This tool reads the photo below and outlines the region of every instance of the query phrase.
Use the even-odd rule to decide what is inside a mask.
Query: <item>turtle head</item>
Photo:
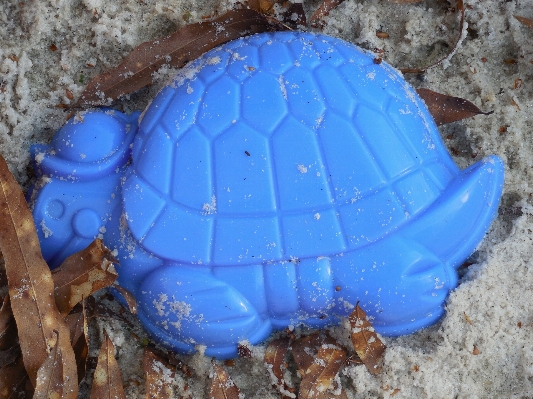
[[[94,110],[77,113],[56,133],[50,145],[34,145],[31,149],[34,168],[38,176],[47,176],[52,179],[56,178],[74,181],[93,181],[107,175],[114,169],[126,163],[130,155],[130,147],[137,130],[137,123],[140,113],[136,112],[130,115],[126,115],[116,110],[106,109],[108,110]]]
[[[130,147],[137,130],[138,111],[129,116],[113,110],[93,110],[75,115],[56,133],[50,145],[34,145],[31,149],[34,168],[39,179],[28,194],[44,258],[53,267],[58,266],[68,256],[86,247],[97,237],[103,234],[107,220],[120,200],[120,181],[131,153]]]

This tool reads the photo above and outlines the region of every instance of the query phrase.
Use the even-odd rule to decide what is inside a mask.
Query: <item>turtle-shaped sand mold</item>
[[[381,335],[397,336],[428,326],[443,315],[446,296],[457,284],[456,268],[476,249],[496,213],[503,186],[503,163],[493,155],[462,171],[454,164],[424,103],[396,70],[347,42],[327,36],[293,32],[262,33],[230,42],[189,63],[156,97],[137,123],[139,112],[128,116],[114,110],[98,110],[76,114],[56,135],[50,146],[33,146],[37,172],[44,177],[33,192],[34,215],[44,256],[53,268],[74,252],[85,248],[96,236],[102,236],[107,246],[118,251],[119,283],[136,296],[140,321],[154,338],[177,351],[190,353],[203,344],[207,355],[225,359],[236,355],[238,342],[260,343],[275,329],[301,325],[318,327],[331,324],[350,313],[358,300]]]

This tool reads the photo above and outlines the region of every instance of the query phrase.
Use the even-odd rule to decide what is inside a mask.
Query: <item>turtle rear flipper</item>
[[[198,268],[183,266],[167,265],[154,271],[145,279],[138,292],[139,304],[138,314],[145,327],[154,338],[183,352],[193,353],[196,345],[208,343],[205,354],[223,359],[237,356],[237,343],[246,339],[253,344],[263,341],[271,332],[272,328],[269,321],[264,321],[251,303],[233,287],[212,275],[209,268]]]
[[[441,196],[425,211],[423,215],[405,228],[402,235],[418,242],[430,250],[449,266],[456,267],[473,252],[485,234],[496,214],[503,188],[504,176],[504,166],[502,160],[496,156],[490,156],[464,170],[452,180]]]

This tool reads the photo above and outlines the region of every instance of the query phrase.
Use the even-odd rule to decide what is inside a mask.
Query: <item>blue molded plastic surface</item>
[[[51,145],[33,147],[37,171],[47,178],[33,192],[34,216],[45,257],[53,268],[74,251],[81,250],[99,235],[119,254],[119,283],[136,295],[140,318],[147,330],[162,343],[187,354],[204,344],[207,356],[234,357],[238,341],[261,342],[272,330],[294,325],[325,326],[349,314],[359,300],[378,332],[396,337],[430,325],[442,316],[445,297],[457,284],[456,268],[474,251],[495,216],[502,191],[504,164],[493,155],[462,171],[454,164],[424,103],[398,73],[385,63],[375,64],[372,57],[351,44],[327,36],[293,32],[260,34],[236,40],[209,52],[180,71],[172,83],[158,94],[136,125],[138,114],[127,116],[117,111],[91,111],[76,117],[58,132]],[[133,140],[132,162],[127,164]]]

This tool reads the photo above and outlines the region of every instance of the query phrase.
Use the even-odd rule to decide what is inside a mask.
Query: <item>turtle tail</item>
[[[487,231],[492,221],[496,216],[503,188],[504,176],[504,164],[498,156],[490,156],[464,170],[452,180],[439,198],[416,220],[405,230],[403,236],[415,240],[430,250],[447,265],[456,268],[469,256],[473,253]]]

